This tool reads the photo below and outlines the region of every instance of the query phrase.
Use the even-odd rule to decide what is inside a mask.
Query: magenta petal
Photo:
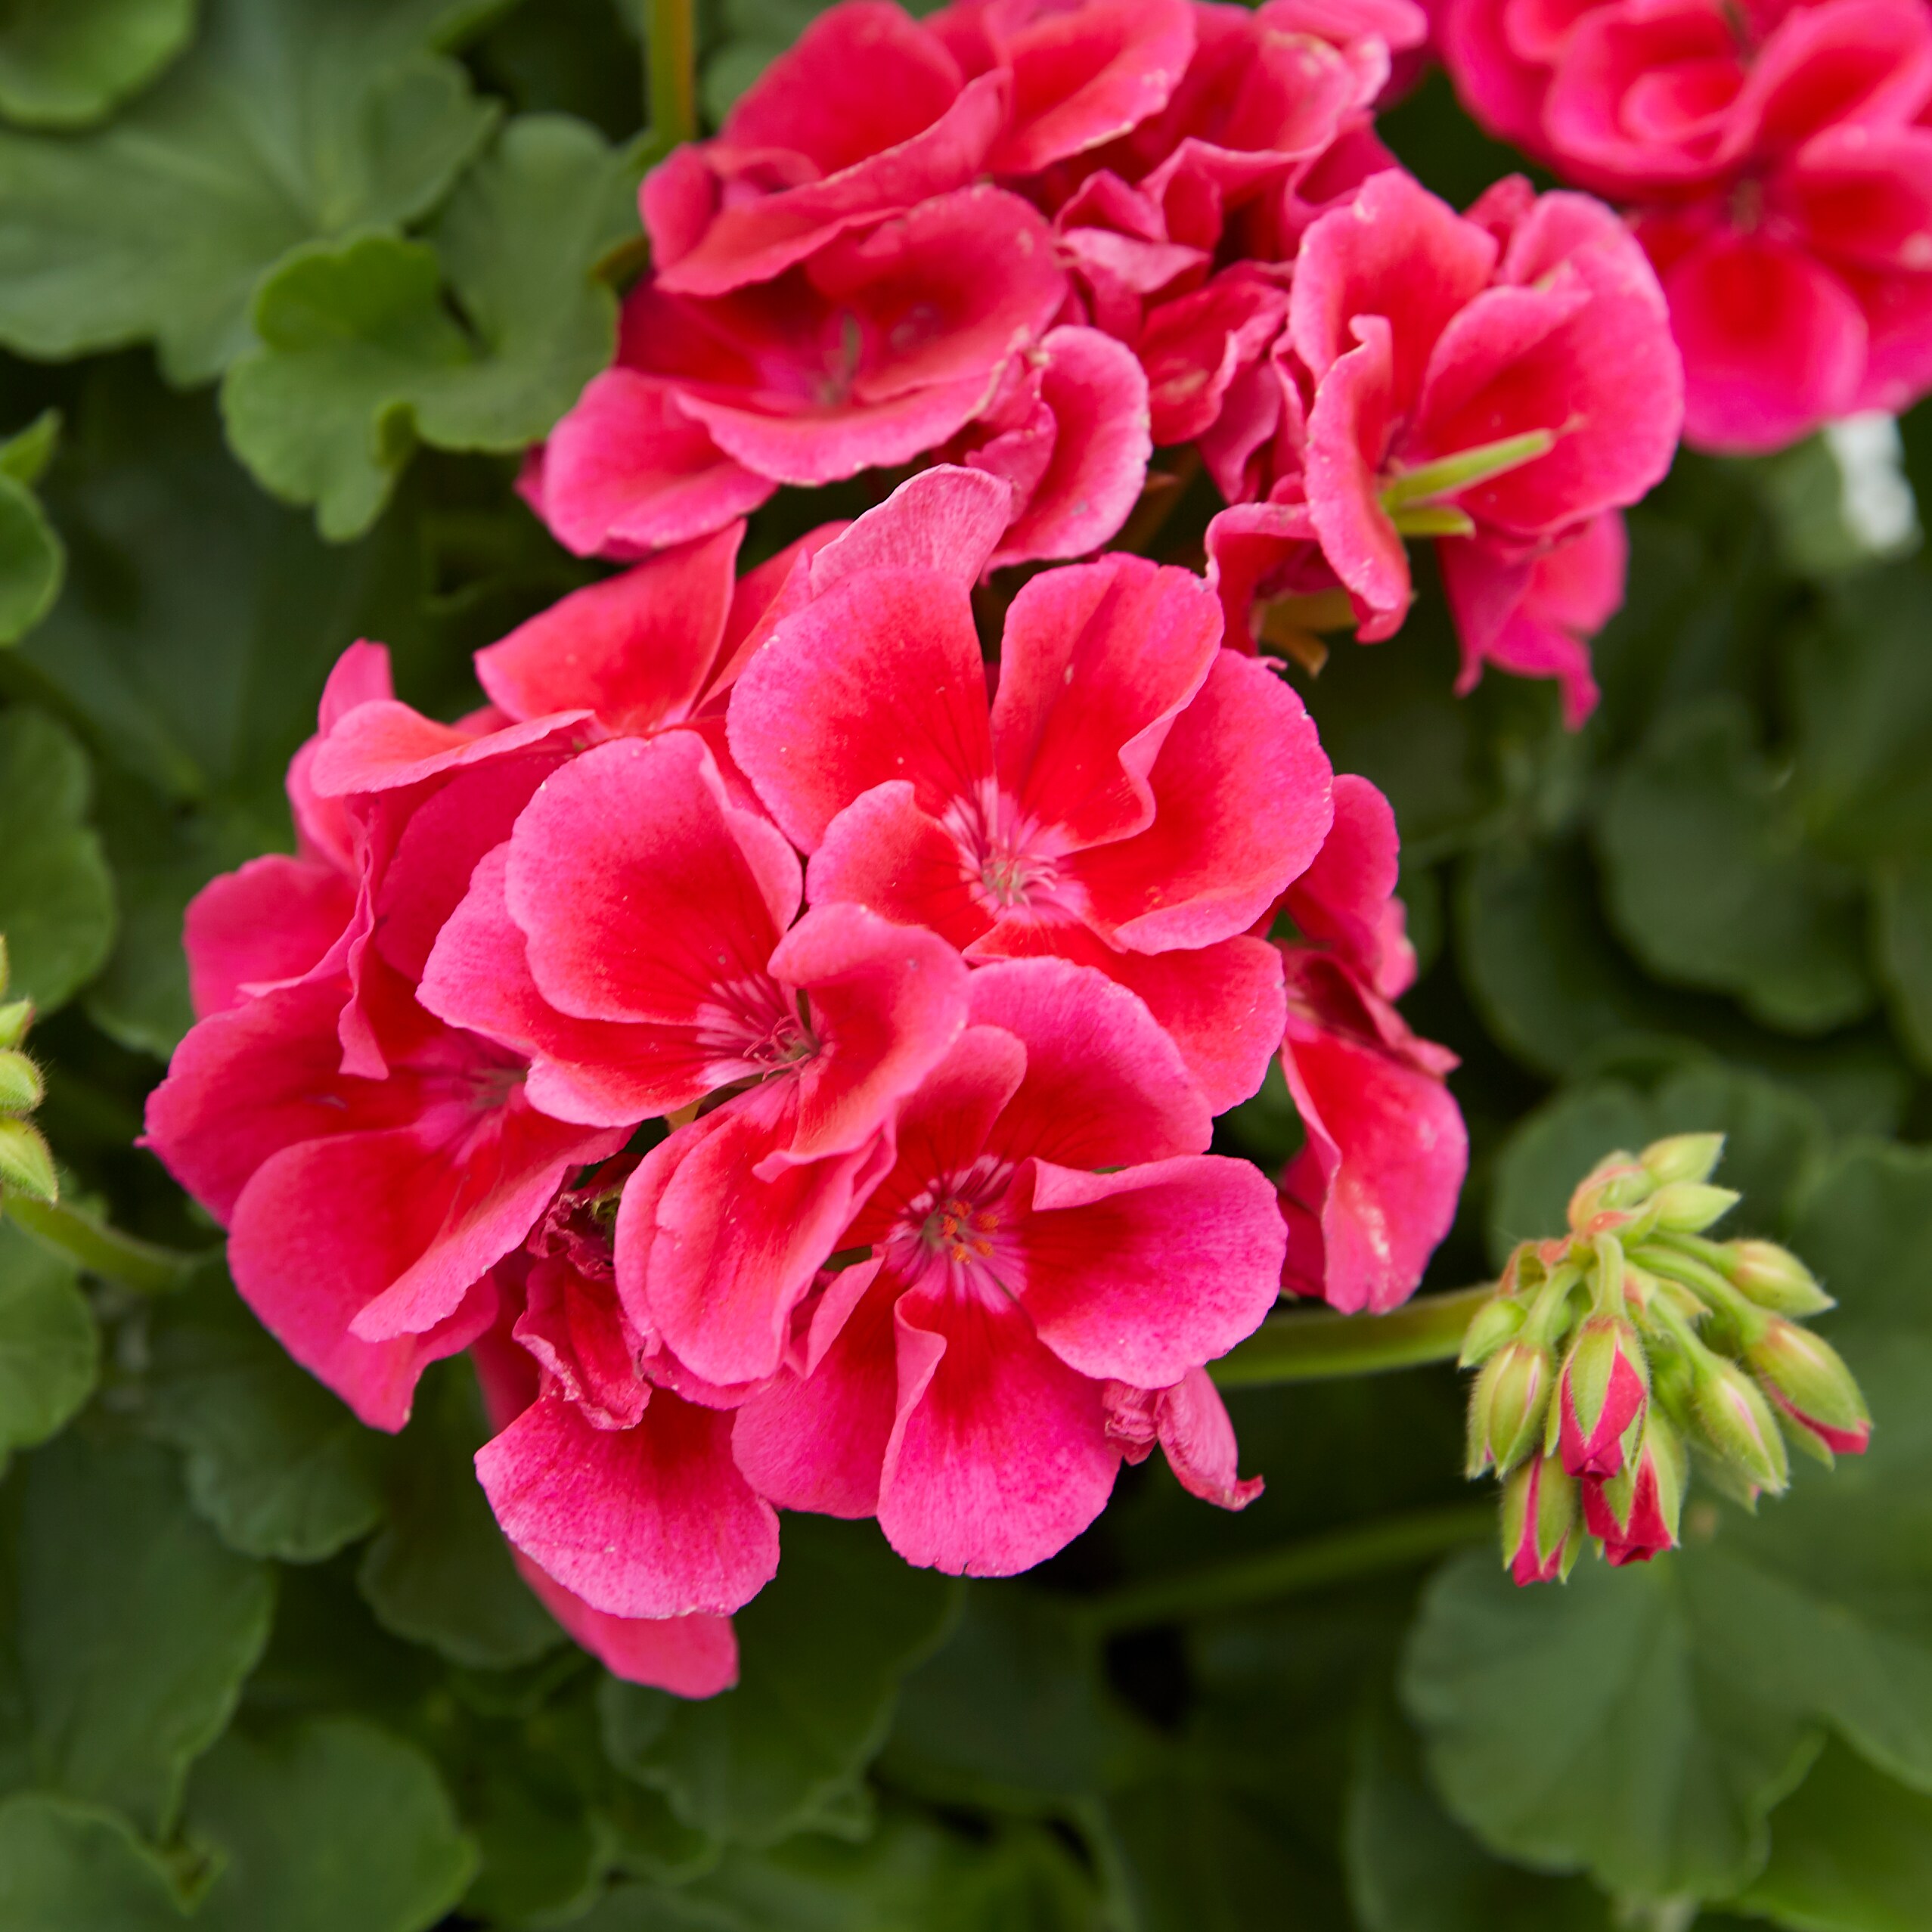
[[[731,1458],[729,1414],[693,1405],[660,1388],[633,1428],[598,1430],[560,1396],[541,1399],[476,1453],[477,1474],[507,1537],[543,1569],[595,1609],[627,1619],[727,1612],[749,1600],[777,1571],[780,1552],[776,1514],[753,1493]]]
[[[1009,1286],[1047,1347],[1083,1375],[1159,1387],[1223,1354],[1256,1328],[1278,1298],[1285,1237],[1273,1189],[1251,1162],[1201,1155],[1147,1164],[1099,1175],[1037,1162],[1025,1172],[1013,1200],[1018,1218],[1008,1237],[1019,1271]]]
[[[744,526],[735,522],[712,536],[662,554],[619,575],[570,594],[475,656],[476,674],[489,697],[511,718],[526,719],[564,710],[588,710],[610,732],[642,732],[689,715],[704,693],[716,664],[734,589],[733,567]]]
[[[1092,923],[1120,946],[1149,954],[1202,947],[1249,929],[1313,858],[1332,820],[1331,768],[1301,699],[1267,663],[1221,649],[1199,693],[1174,721],[1149,776],[1157,807],[1152,823],[1135,837],[1078,854],[1068,867],[1087,892]]]
[[[957,839],[917,805],[912,783],[895,780],[863,793],[832,820],[807,869],[808,893],[815,907],[842,901],[864,905],[903,925],[924,926],[963,950],[988,931],[991,919]]]
[[[1045,470],[990,561],[994,567],[1037,560],[1078,557],[1101,547],[1118,534],[1141,495],[1152,448],[1146,378],[1131,352],[1094,328],[1064,327],[1050,331],[1039,345],[1040,396],[1055,424],[1053,448]]]
[[[812,554],[808,575],[811,594],[822,597],[841,581],[874,570],[928,572],[953,577],[969,589],[988,566],[1013,509],[1011,491],[997,478],[957,465],[937,465],[910,478]]]
[[[1148,776],[1177,715],[1202,686],[1218,649],[1220,615],[1211,593],[1192,574],[1130,556],[1116,555],[1034,576],[1013,600],[1005,625],[1000,687],[991,711],[994,758],[1000,788],[1033,822],[1055,828],[1075,848],[1140,832],[1154,815]]]
[[[1383,318],[1370,315],[1355,320],[1358,346],[1335,361],[1319,385],[1309,416],[1306,479],[1309,514],[1327,561],[1337,576],[1373,616],[1360,628],[1363,640],[1378,641],[1398,628],[1414,594],[1404,546],[1379,498],[1380,476],[1394,408],[1390,331]]]
[[[1306,938],[1330,948],[1386,999],[1398,997],[1415,977],[1415,954],[1400,932],[1400,903],[1394,899],[1399,876],[1399,840],[1393,808],[1370,780],[1345,773],[1334,779],[1334,822],[1307,870],[1289,889],[1285,907]],[[1389,914],[1393,904],[1398,915],[1392,933]]]
[[[770,826],[730,808],[709,754],[694,734],[674,731],[648,740],[620,740],[594,748],[555,774],[523,814],[511,842],[505,889],[510,915],[526,936],[530,972],[550,1003],[581,1018],[696,1025],[716,1005],[718,988],[770,984],[766,962],[797,905],[802,884],[796,862]]]
[[[578,554],[632,557],[719,531],[764,504],[777,485],[727,457],[698,419],[681,408],[672,386],[625,367],[613,367],[594,377],[575,406],[554,429],[544,452],[541,513],[557,540]]]
[[[1239,1478],[1236,1437],[1223,1400],[1205,1369],[1192,1368],[1173,1386],[1158,1391],[1131,1390],[1117,1384],[1109,1385],[1110,1427],[1124,1434],[1127,1428],[1159,1440],[1171,1468],[1183,1488],[1198,1498],[1233,1512],[1243,1509],[1263,1492],[1261,1478]]]
[[[787,933],[771,957],[770,971],[782,984],[805,993],[819,1048],[799,1068],[796,1124],[787,1155],[800,1161],[858,1151],[888,1121],[896,1102],[913,1090],[946,1053],[966,1025],[967,968],[957,952],[935,933],[892,923],[857,905],[834,905],[813,910]]]
[[[736,1411],[732,1440],[739,1466],[758,1493],[780,1506],[851,1518],[873,1515],[877,1512],[881,1473],[896,1411],[897,1375],[893,1311],[901,1285],[894,1276],[880,1278],[876,1260],[845,1271],[870,1276],[866,1291],[807,1374],[786,1373]]]
[[[1120,1452],[1106,1433],[1099,1384],[1070,1370],[1038,1341],[1025,1314],[1003,1295],[969,1287],[909,1291],[897,1305],[898,1408],[885,1458],[878,1518],[888,1541],[908,1561],[962,1575],[1015,1574],[1056,1553],[1091,1523],[1105,1506],[1117,1472]]]
[[[814,851],[837,812],[875,785],[901,779],[912,782],[921,808],[937,817],[957,797],[970,796],[991,770],[985,672],[966,586],[935,572],[883,570],[848,577],[780,625],[769,643],[746,665],[733,689],[729,712],[730,751],[781,827],[802,850]]]
[[[204,1018],[237,1005],[255,988],[301,978],[318,964],[343,937],[355,908],[355,890],[347,877],[333,867],[273,853],[249,861],[235,872],[218,876],[194,897],[186,909],[184,934],[192,1001],[197,1017]]]
[[[660,1620],[619,1618],[596,1610],[554,1580],[526,1558],[513,1550],[519,1571],[531,1589],[573,1640],[602,1662],[616,1676],[689,1698],[706,1698],[733,1687],[737,1680],[739,1655],[730,1618],[702,1614]]]
[[[1111,1168],[1205,1150],[1211,1133],[1211,1117],[1177,1048],[1137,996],[1096,972],[1062,959],[1036,958],[993,963],[973,972],[967,989],[972,1022],[1010,1033],[1025,1049],[1025,1075],[988,1137],[994,1150],[1013,1161],[1038,1157],[1072,1168]]]

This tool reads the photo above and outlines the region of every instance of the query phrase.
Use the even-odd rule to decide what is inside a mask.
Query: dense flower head
[[[1394,819],[1372,786],[1332,774],[1301,702],[1269,665],[1226,647],[1216,594],[1189,572],[1124,556],[1038,575],[1013,600],[991,663],[975,631],[971,588],[1010,531],[1011,484],[985,469],[935,466],[849,526],[828,526],[738,578],[739,526],[662,550],[566,599],[477,656],[490,706],[450,726],[397,701],[379,647],[346,653],[289,777],[299,849],[214,882],[191,907],[187,935],[200,1018],[150,1106],[150,1144],[228,1227],[237,1286],[289,1351],[374,1425],[400,1427],[426,1363],[469,1348],[495,1427],[477,1473],[524,1574],[570,1630],[622,1673],[695,1695],[730,1681],[730,1617],[776,1571],[781,1507],[873,1517],[910,1560],[962,1574],[1010,1574],[1057,1552],[1103,1508],[1119,1467],[1160,1447],[1186,1489],[1230,1509],[1257,1494],[1206,1367],[1258,1326],[1282,1289],[1379,1310],[1409,1294],[1447,1223],[1465,1156],[1442,1051],[1411,1036],[1391,1004],[1414,972],[1396,901]],[[1308,1126],[1310,1146],[1280,1182],[1209,1149],[1214,1116],[1251,1096],[1278,1056]]]
[[[1438,42],[1465,103],[1484,123],[1572,179],[1627,206],[1661,276],[1686,368],[1686,435],[1719,449],[1771,449],[1855,410],[1903,408],[1932,383],[1932,15],[1922,0],[1782,0],[1741,8],[1701,0],[1661,7],[1639,0],[1592,0],[1554,8],[1532,0],[1449,0],[1440,16]]]
[[[653,266],[628,295],[615,365],[594,379],[526,470],[525,492],[560,539],[577,552],[631,559],[723,529],[785,485],[810,485],[906,464],[962,464],[1006,482],[1005,529],[982,569],[1087,556],[1115,535],[1143,497],[1154,448],[1192,446],[1230,508],[1211,538],[1233,646],[1248,648],[1254,599],[1321,601],[1321,622],[1375,641],[1399,628],[1411,597],[1404,540],[1440,536],[1468,686],[1485,662],[1561,680],[1573,725],[1593,702],[1586,640],[1621,600],[1623,551],[1617,514],[1662,473],[1681,421],[1679,373],[1654,274],[1617,219],[1596,203],[1506,183],[1459,218],[1409,180],[1372,128],[1397,61],[1420,57],[1428,21],[1412,0],[1268,0],[1256,8],[1192,0],[961,0],[918,22],[884,0],[848,0],[823,13],[732,109],[714,138],[678,149],[646,178],[640,200]]]

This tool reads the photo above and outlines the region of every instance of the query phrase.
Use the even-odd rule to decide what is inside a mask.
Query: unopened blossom
[[[1209,1109],[1171,1042],[1136,997],[1096,973],[1059,960],[994,963],[972,975],[969,1025],[898,1117],[896,1162],[838,1241],[866,1257],[828,1276],[800,1313],[793,1371],[737,1411],[737,1458],[755,1487],[781,1506],[877,1518],[888,1540],[910,1561],[964,1574],[1009,1574],[1043,1561],[1088,1525],[1104,1507],[1123,1454],[1162,1438],[1190,1486],[1232,1507],[1245,1500],[1217,1397],[1195,1372],[1254,1328],[1275,1299],[1283,1237],[1267,1182],[1250,1164],[1208,1155]]]

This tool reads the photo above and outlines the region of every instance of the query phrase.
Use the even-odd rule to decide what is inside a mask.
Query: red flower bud
[[[1565,1578],[1579,1547],[1577,1485],[1555,1457],[1539,1456],[1530,1459],[1512,1474],[1505,1487],[1502,1516],[1503,1553],[1506,1564],[1518,1586]]]
[[[1636,1453],[1620,1476],[1606,1480],[1586,1478],[1582,1485],[1584,1524],[1590,1534],[1602,1540],[1605,1557],[1614,1565],[1648,1560],[1676,1545],[1686,1472],[1684,1449],[1674,1428],[1654,1409],[1646,1415],[1642,1438]]]
[[[1617,1475],[1624,1464],[1623,1436],[1642,1411],[1648,1394],[1648,1366],[1634,1326],[1623,1316],[1597,1313],[1586,1320],[1564,1366],[1557,1397],[1559,1416],[1558,1443],[1565,1467],[1574,1475],[1605,1478]]]
[[[1868,1445],[1872,1425],[1861,1393],[1847,1366],[1828,1342],[1782,1317],[1773,1317],[1762,1335],[1747,1348],[1744,1356],[1772,1401],[1793,1427],[1796,1440],[1829,1463],[1835,1453],[1862,1454]]]

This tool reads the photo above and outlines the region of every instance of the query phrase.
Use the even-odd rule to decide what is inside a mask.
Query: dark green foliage
[[[468,1368],[433,1369],[398,1437],[366,1431],[265,1335],[212,1259],[154,1300],[86,1276],[0,1224],[0,1932],[1581,1932],[1774,1923],[1801,1932],[1932,1932],[1932,566],[1861,551],[1822,443],[1760,464],[1682,458],[1632,526],[1630,599],[1594,652],[1605,701],[1583,733],[1562,730],[1552,690],[1492,672],[1459,700],[1455,639],[1430,569],[1402,634],[1293,677],[1335,761],[1388,790],[1404,835],[1403,895],[1424,971],[1404,1013],[1456,1052],[1474,1162],[1433,1286],[1477,1280],[1520,1238],[1554,1232],[1577,1176],[1610,1146],[1721,1127],[1743,1231],[1790,1241],[1841,1301],[1823,1325],[1864,1382],[1878,1424],[1871,1452],[1749,1515],[1694,1489],[1682,1553],[1633,1571],[1586,1561],[1566,1589],[1514,1590],[1488,1548],[1257,1603],[1239,1566],[1326,1534],[1462,1506],[1461,1388],[1447,1369],[1238,1394],[1230,1406],[1264,1497],[1233,1517],[1186,1497],[1158,1461],[1124,1472],[1109,1512],[1065,1557],[1025,1580],[960,1584],[901,1565],[870,1524],[787,1518],[779,1578],[739,1618],[742,1682],[702,1704],[618,1682],[572,1646],[517,1576],[470,1466],[485,1426]],[[0,23],[0,913],[51,1090],[40,1119],[86,1212],[191,1250],[216,1237],[135,1142],[145,1095],[192,1016],[178,937],[184,906],[211,875],[293,842],[282,783],[331,662],[358,635],[389,645],[402,696],[445,718],[478,702],[468,653],[598,573],[552,544],[513,494],[516,461],[607,355],[633,241],[644,7],[610,0],[14,0]],[[702,106],[713,122],[818,10],[812,0],[720,0],[700,7]],[[1382,121],[1394,150],[1458,204],[1515,163],[1475,134],[1437,76]],[[1301,1131],[1279,1080],[1221,1125],[1221,1147],[1279,1165]],[[864,478],[814,497],[786,492],[753,524],[748,560],[878,494]],[[1183,1578],[1191,1604],[1149,1628],[1118,1612],[1135,1589]],[[1932,411],[1903,426],[1912,477],[1932,507]],[[1162,539],[1178,557],[1211,508],[1200,484]]]

